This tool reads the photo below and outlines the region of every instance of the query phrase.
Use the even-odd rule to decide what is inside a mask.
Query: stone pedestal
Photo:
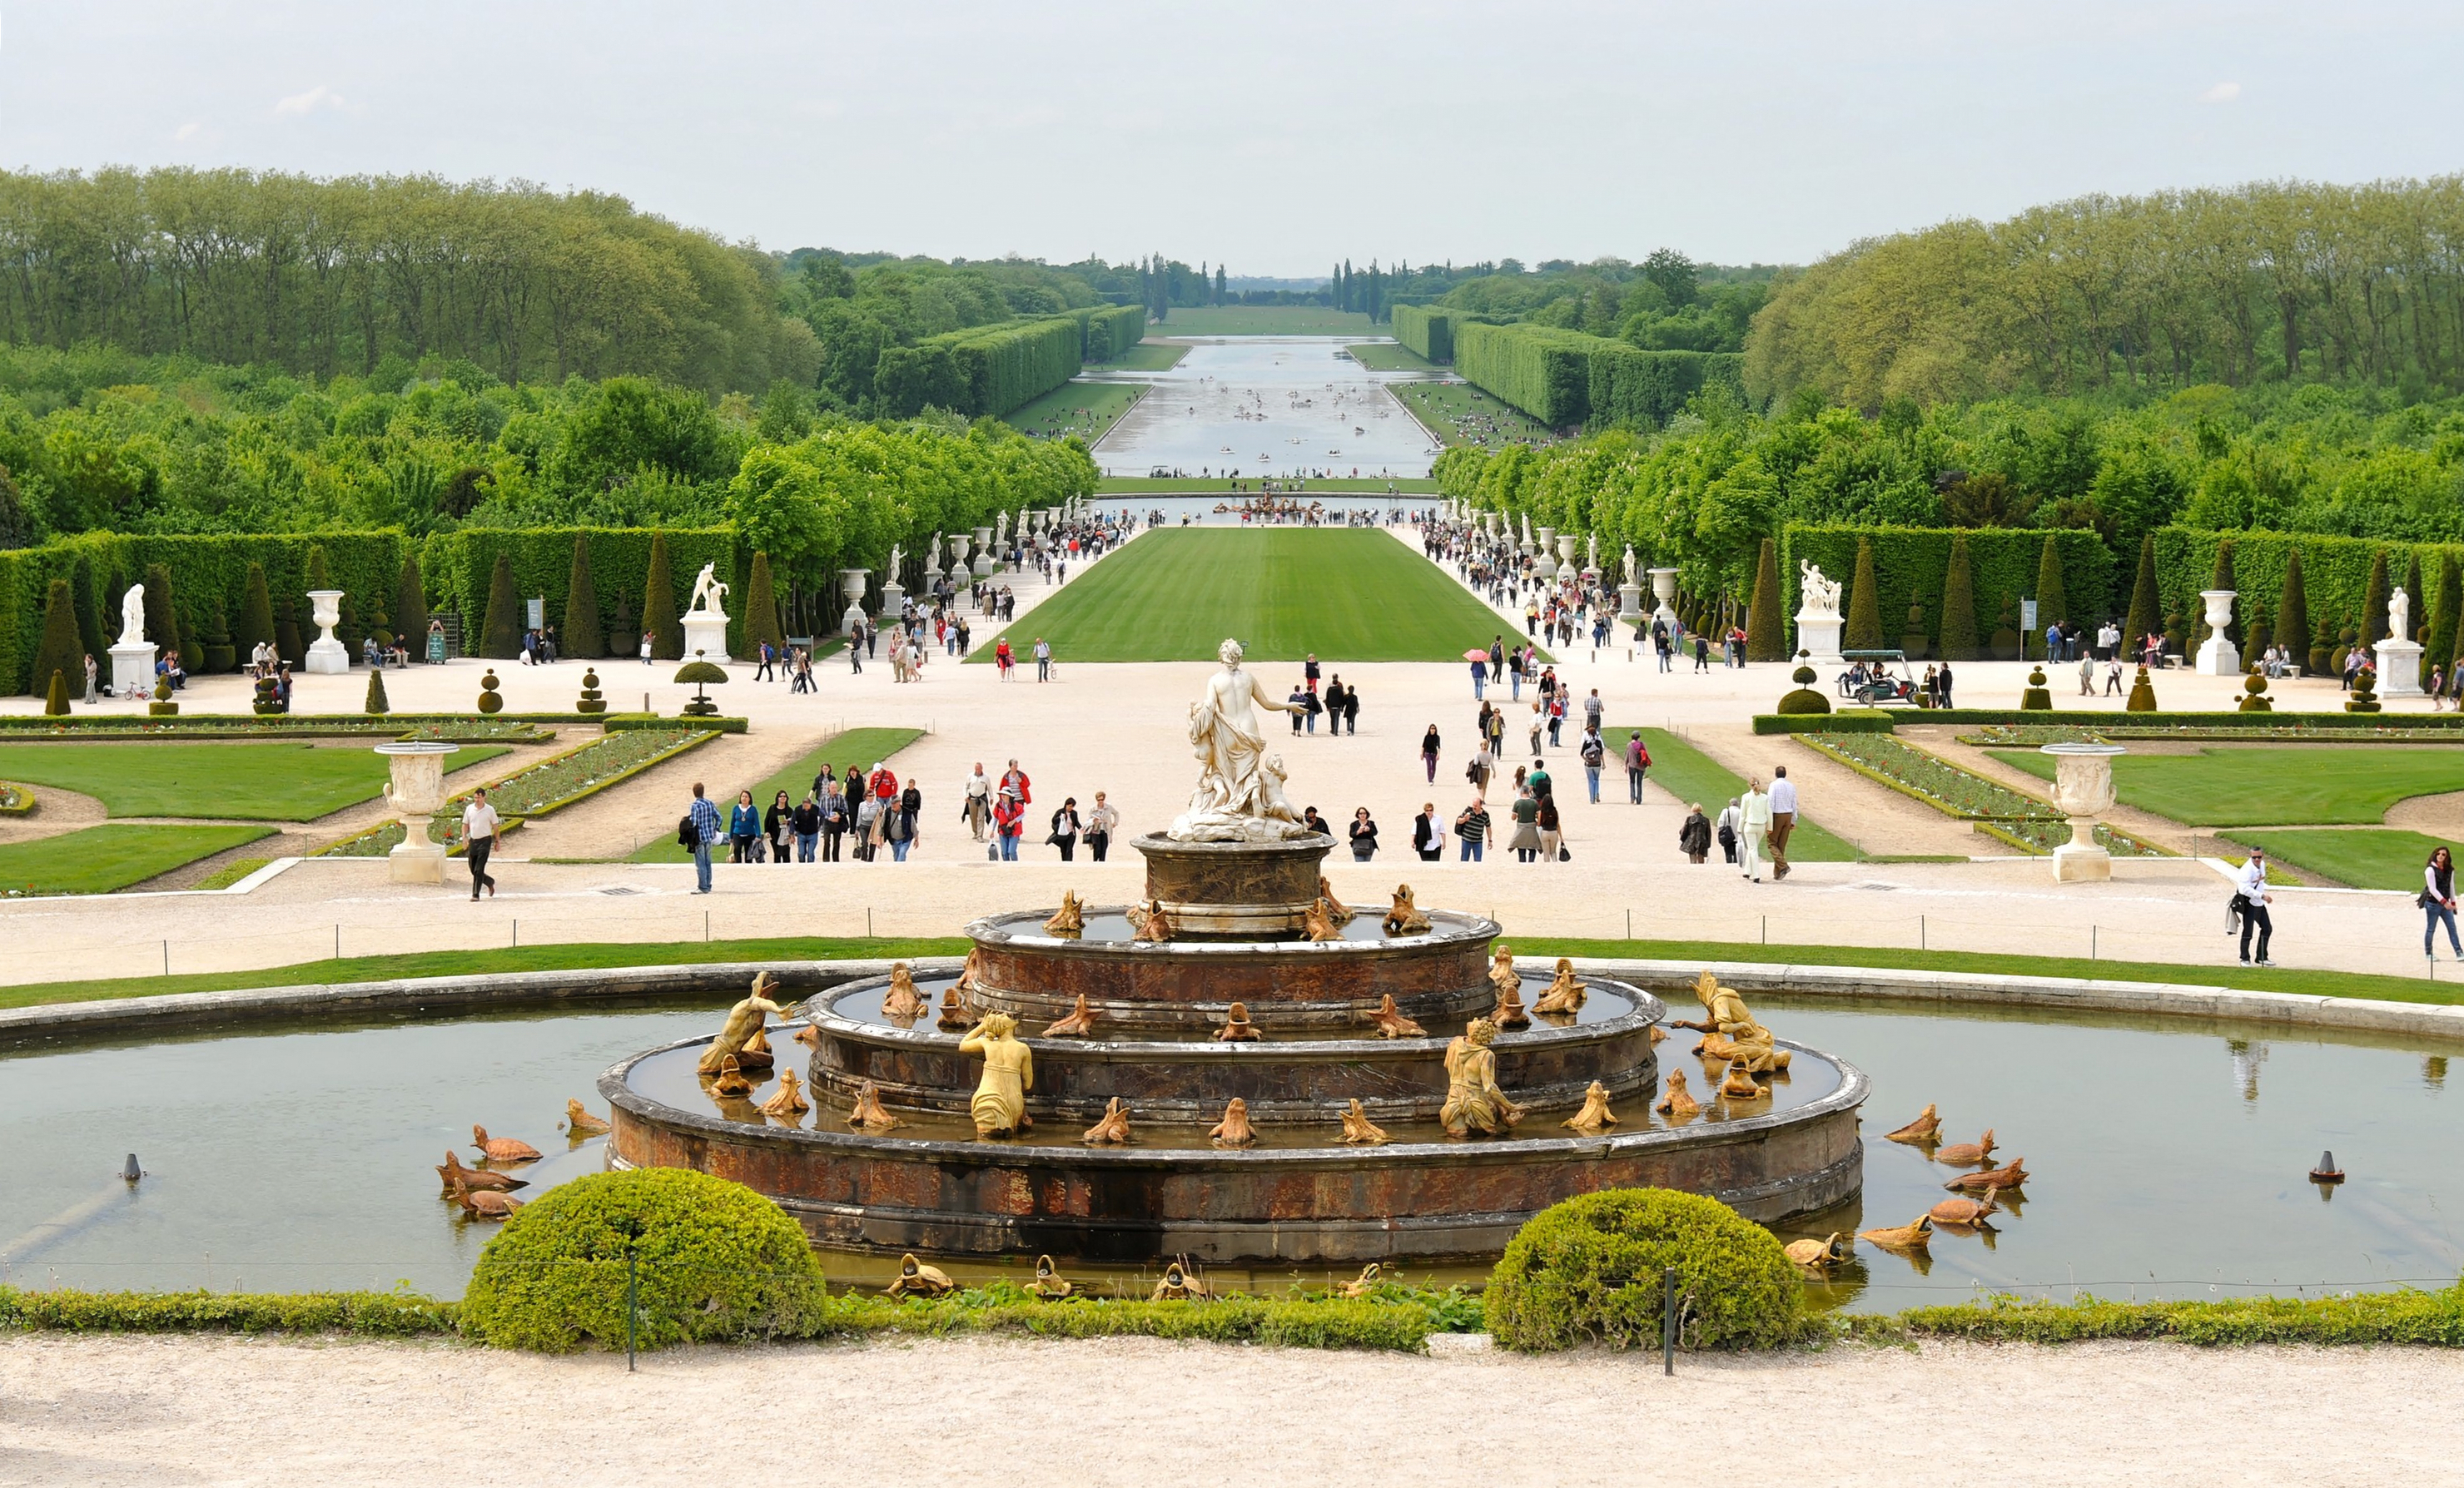
[[[141,698],[150,694],[156,681],[154,669],[157,648],[152,643],[122,643],[109,647],[111,687],[114,696]],[[69,681],[71,694],[82,696],[83,677],[79,676]],[[49,678],[39,680],[43,688],[48,689]]]
[[[2108,850],[2095,842],[2096,818],[2114,803],[2112,759],[2124,752],[2121,746],[2094,743],[2044,745],[2039,752],[2056,758],[2055,800],[2069,820],[2070,841],[2054,849],[2052,860],[2057,883],[2101,882],[2111,878],[2111,859]]]
[[[902,614],[905,601],[905,591],[902,585],[891,579],[882,585],[881,613],[894,618]]]
[[[312,674],[346,674],[350,668],[350,653],[333,632],[340,620],[339,608],[343,591],[308,591],[313,621],[320,632],[317,640],[308,646],[303,662],[305,671]]]
[[[2236,591],[2210,590],[2199,593],[2205,608],[2205,621],[2211,632],[2196,652],[2193,669],[2200,675],[2239,677],[2244,671],[2236,647],[2227,638],[2225,630],[2232,623]]]
[[[405,840],[388,853],[389,879],[395,883],[443,885],[448,850],[429,838],[429,821],[444,800],[442,759],[459,749],[453,744],[417,741],[376,745],[375,752],[388,759],[391,779],[385,793],[405,827]]]
[[[721,610],[693,610],[682,616],[683,652],[687,660],[697,659],[722,665],[730,660],[727,636],[728,618]]]
[[[1796,617],[1797,649],[1808,654],[1808,664],[1817,667],[1845,664],[1841,653],[1841,636],[1844,625],[1843,618],[1835,610],[1817,610],[1809,606],[1800,609]]]
[[[2390,638],[2377,643],[2374,648],[2377,673],[2376,693],[2381,699],[2425,695],[2419,680],[2424,647],[2419,642]]]
[[[1633,620],[1642,618],[1640,599],[1642,591],[1639,584],[1629,581],[1618,587],[1619,604],[1619,618]]]
[[[1155,833],[1133,838],[1132,844],[1147,859],[1146,897],[1160,902],[1168,913],[1176,939],[1278,938],[1299,934],[1315,897],[1321,861],[1333,845],[1332,838],[1315,834],[1271,842],[1178,842]]]

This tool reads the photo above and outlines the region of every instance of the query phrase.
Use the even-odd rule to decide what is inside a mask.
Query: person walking
[[[1343,733],[1348,736],[1356,736],[1356,723],[1360,709],[1360,695],[1358,687],[1354,685],[1346,688],[1343,694],[1342,718]]]
[[[1348,828],[1348,836],[1353,861],[1358,864],[1372,862],[1377,846],[1377,829],[1367,807],[1356,808],[1354,817]]]
[[[1536,860],[1541,844],[1538,823],[1540,801],[1528,785],[1519,791],[1510,808],[1513,830],[1507,846],[1513,851],[1517,862],[1529,864]]]
[[[696,781],[692,788],[693,798],[681,834],[692,839],[690,844],[696,870],[697,894],[710,894],[713,885],[712,847],[724,833],[715,806],[706,797],[704,783]]]
[[[824,776],[817,783],[816,801],[820,818],[819,827],[822,834],[821,861],[826,863],[841,862],[844,838],[851,823],[852,810],[839,781],[830,777],[825,766]]]
[[[1018,845],[1022,835],[1025,804],[1016,793],[1004,787],[999,794],[993,807],[993,818],[999,848],[999,862],[1018,862]]]
[[[1771,821],[1771,797],[1764,792],[1759,777],[1749,777],[1746,793],[1739,798],[1741,848],[1740,863],[1742,876],[1757,884],[1761,882],[1761,870],[1767,860],[1768,837]]]
[[[1791,871],[1786,851],[1787,843],[1796,820],[1797,804],[1796,786],[1788,777],[1787,767],[1775,766],[1773,782],[1770,788],[1771,822],[1768,843],[1775,882],[1785,879]]]
[[[1039,635],[1033,643],[1032,653],[1037,667],[1039,683],[1048,681],[1051,673],[1052,650],[1050,645]]]
[[[2443,923],[2455,959],[2464,962],[2464,939],[2459,939],[2452,855],[2448,846],[2440,845],[2430,855],[2425,868],[2424,888],[2417,900],[2427,912],[2424,940],[2425,957],[2434,961],[2434,932]]]
[[[1724,854],[1724,864],[1733,866],[1738,864],[1743,817],[1738,799],[1732,797],[1717,819],[1716,839]]]
[[[1319,716],[1327,711],[1325,703],[1313,688],[1295,694],[1305,711],[1306,732],[1314,735]]]
[[[974,841],[981,842],[986,841],[990,820],[993,784],[979,760],[963,787],[962,817],[967,822]]]
[[[2266,890],[2266,863],[2263,851],[2254,849],[2234,877],[2235,892],[2233,906],[2240,918],[2240,960],[2243,965],[2253,964],[2252,944],[2254,930],[2256,935],[2256,966],[2273,966],[2268,951],[2272,934],[2272,919],[2266,908],[2271,899]]]
[[[84,702],[91,707],[99,701],[99,667],[91,652],[83,656],[84,690]]]
[[[1540,845],[1540,862],[1555,863],[1568,855],[1564,846],[1562,822],[1553,795],[1536,797],[1536,818]]]
[[[1064,802],[1051,814],[1047,843],[1057,846],[1061,862],[1073,862],[1075,846],[1084,824],[1077,811],[1074,797],[1066,797]]]
[[[2095,681],[2097,660],[2092,652],[2083,656],[2080,662],[2079,674],[2079,695],[2092,697],[2096,695]]]
[[[1414,821],[1413,835],[1413,847],[1419,859],[1425,862],[1440,861],[1443,843],[1443,829],[1436,822],[1434,802],[1425,802]]]
[[[1947,710],[1953,707],[1953,670],[1947,658],[1942,664],[1937,674],[1940,707]]]
[[[1441,745],[1440,733],[1436,725],[1432,723],[1428,727],[1420,747],[1426,778],[1429,783],[1434,783]]]
[[[777,792],[774,800],[764,813],[763,821],[770,860],[782,865],[791,862],[791,841],[795,809],[787,792],[783,789]]]
[[[1013,679],[1015,665],[1015,656],[1007,638],[997,641],[995,647],[995,662],[998,673],[1001,681],[1006,682]]]
[[[1485,843],[1492,821],[1482,797],[1476,795],[1472,802],[1453,820],[1453,830],[1461,844],[1459,862],[1484,862]]]
[[[760,818],[749,790],[742,790],[731,811],[728,829],[731,845],[730,864],[752,863],[754,843],[760,834]]]
[[[814,795],[808,792],[803,800],[795,807],[791,819],[796,846],[796,863],[808,864],[816,862],[816,848],[822,827],[822,811]]]
[[[896,862],[906,862],[911,850],[920,839],[923,799],[919,787],[913,777],[896,799],[891,821],[893,857]]]
[[[1472,684],[1476,702],[1485,699],[1485,687],[1487,677],[1487,659],[1485,653],[1472,659],[1469,664]]]
[[[1093,799],[1093,806],[1089,816],[1086,839],[1092,862],[1106,862],[1108,848],[1118,828],[1119,812],[1107,801],[1106,792],[1097,791]]]
[[[1583,701],[1582,708],[1586,732],[1599,733],[1604,724],[1605,705],[1596,688],[1593,688]]]
[[[1707,674],[1709,670],[1708,662],[1708,638],[1698,632],[1693,639],[1694,671],[1699,674]]]
[[[1586,775],[1590,803],[1599,803],[1601,776],[1605,758],[1605,745],[1597,731],[1596,724],[1590,724],[1577,749]]]
[[[1624,750],[1624,759],[1629,790],[1629,804],[1641,804],[1643,798],[1643,785],[1651,759],[1638,731],[1632,731]]]
[[[1699,865],[1705,863],[1712,839],[1712,828],[1701,803],[1696,802],[1689,805],[1689,814],[1681,826],[1679,844],[1690,864]]]
[[[472,901],[476,902],[483,886],[491,899],[495,895],[495,881],[486,870],[500,829],[500,819],[489,800],[486,787],[476,790],[462,815],[462,829],[466,845],[466,855],[472,881]]]
[[[757,668],[753,681],[775,680],[774,671],[775,653],[769,643],[765,640],[758,643],[757,657]]]
[[[644,666],[649,667],[652,662],[654,637],[650,631],[645,631],[639,644],[639,656]],[[441,622],[431,622],[430,652],[433,659],[441,661],[441,657],[434,655],[442,649],[443,633]]]

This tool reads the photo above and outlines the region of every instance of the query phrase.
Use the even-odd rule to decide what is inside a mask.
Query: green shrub
[[[371,715],[382,715],[389,712],[389,704],[384,681],[383,669],[372,667],[369,671],[363,708],[364,712]]]
[[[589,546],[586,536],[580,534],[574,535],[563,613],[563,624],[559,654],[587,661],[603,658],[606,653],[605,634],[589,563]]]
[[[1397,304],[1392,308],[1392,325],[1397,340],[1407,349],[1432,363],[1448,363],[1454,360],[1453,313],[1443,308]]]
[[[67,716],[70,712],[69,695],[64,673],[55,668],[52,673],[46,691],[44,713],[48,716]]]
[[[822,1268],[800,1226],[775,1204],[748,1188],[689,1170],[643,1169],[588,1175],[558,1187],[516,1213],[483,1250],[467,1290],[460,1316],[466,1335],[493,1346],[558,1352],[626,1345],[627,1247],[635,1251],[639,1295],[637,1336],[641,1346],[809,1336],[826,1324],[828,1306]]]
[[[1777,706],[1778,714],[1791,716],[1826,714],[1832,711],[1831,702],[1812,685],[1818,680],[1818,674],[1811,665],[1800,665],[1793,673],[1793,680],[1798,684],[1796,689],[1783,695]]]
[[[480,693],[476,703],[477,711],[483,714],[495,714],[503,709],[503,700],[497,690],[499,680],[491,667],[483,675]]]
[[[1825,715],[1817,714],[1785,715],[1771,714],[1755,715],[1752,731],[1758,734],[1857,733],[1892,733],[1895,720],[1889,711],[1878,709],[1842,709]]]
[[[1881,626],[1879,589],[1872,545],[1869,537],[1860,536],[1858,541],[1844,641],[1845,646],[1852,650],[1877,650],[1884,647]]]
[[[2040,664],[2031,669],[2020,706],[2023,711],[2051,711],[2054,706],[2044,671]]]
[[[522,606],[516,592],[510,556],[499,551],[494,563],[478,655],[495,659],[512,659],[519,655],[524,629]]]
[[[753,557],[750,580],[741,605],[743,612],[741,622],[748,644],[766,642],[783,658],[785,638],[779,622],[780,610],[775,591],[771,562],[767,552],[756,552]]]
[[[55,579],[50,582],[40,641],[29,683],[29,691],[45,696],[58,676],[71,672],[83,679],[83,658],[87,653],[82,649],[71,582],[63,579]],[[67,711],[64,704],[57,711]]]
[[[659,660],[681,660],[683,638],[666,531],[657,531],[651,536],[646,569],[642,629],[652,637],[652,655]],[[629,636],[622,653],[633,650]]]
[[[1748,608],[1746,659],[1751,662],[1782,661],[1786,655],[1781,614],[1782,594],[1775,542],[1766,537],[1761,544],[1754,587]]]
[[[1611,1190],[1565,1201],[1536,1215],[1516,1234],[1493,1272],[1485,1303],[1489,1329],[1502,1345],[1528,1350],[1561,1349],[1591,1341],[1617,1347],[1658,1346],[1661,1334],[1662,1270],[1676,1269],[1681,1345],[1688,1349],[1767,1347],[1796,1340],[1804,1326],[1802,1282],[1776,1237],[1716,1200],[1668,1190]]]
[[[416,1295],[361,1292],[298,1294],[91,1292],[68,1290],[21,1290],[0,1285],[0,1328],[49,1329],[67,1331],[296,1333],[339,1332],[379,1337],[399,1337],[453,1332],[459,1305]]]
[[[1835,1319],[1831,1326],[1843,1336],[1891,1344],[1919,1336],[2046,1344],[2112,1340],[2175,1339],[2202,1346],[2265,1345],[2342,1346],[2382,1344],[2464,1347],[2464,1282],[2437,1292],[2401,1289],[2325,1298],[2257,1297],[2209,1302],[2127,1302],[2082,1295],[2070,1303],[1998,1296],[1982,1302],[1917,1307],[1890,1316],[1857,1315]]]
[[[1970,533],[1955,530],[1950,536],[1944,584],[1943,618],[1939,650],[1944,659],[1953,661],[1972,661],[1978,658],[1975,598],[1969,538]]]

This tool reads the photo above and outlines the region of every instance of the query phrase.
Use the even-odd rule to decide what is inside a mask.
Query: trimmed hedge
[[[671,596],[689,592],[694,575],[705,562],[715,562],[732,598],[745,592],[749,556],[740,553],[732,528],[669,530],[585,528],[535,529],[467,529],[429,537],[421,555],[429,594],[462,616],[466,649],[479,647],[493,568],[499,554],[510,559],[516,598],[545,597],[549,616],[566,613],[577,541],[586,545],[589,577],[604,623],[609,626],[609,652],[620,657],[633,656],[641,631],[623,634],[613,631],[617,597],[645,595],[654,537],[666,539]],[[729,630],[731,650],[741,654],[744,607],[734,604]],[[416,655],[424,645],[424,638],[411,643]],[[681,627],[673,633],[680,650]]]
[[[2083,1296],[2069,1303],[1998,1296],[1978,1303],[1915,1307],[1894,1316],[1854,1315],[1831,1320],[1832,1328],[1842,1338],[1891,1344],[1921,1337],[2051,1344],[2110,1340],[2173,1339],[2204,1346],[2245,1345],[2342,1346],[2389,1344],[2464,1347],[2464,1281],[2440,1291],[2399,1290],[2323,1298],[2257,1297],[2211,1302],[2126,1302]]]
[[[1666,1189],[1609,1190],[1561,1202],[1536,1215],[1517,1232],[1493,1272],[1485,1298],[1485,1320],[1499,1344],[1526,1350],[1556,1350],[1593,1342],[1615,1347],[1657,1347],[1661,1338],[1663,1268],[1676,1269],[1681,1346],[1689,1349],[1768,1347],[1793,1342],[1805,1331],[1802,1281],[1775,1236],[1716,1200]]]
[[[2057,542],[2069,613],[2083,618],[2118,613],[2112,586],[2114,559],[2100,536],[2085,530],[1934,529],[1790,523],[1783,528],[1780,569],[1786,612],[1794,613],[1799,561],[1813,561],[1834,578],[1859,571],[1859,543],[1871,545],[1880,615],[1904,616],[1912,603],[1923,604],[1929,647],[1942,654],[1946,583],[1953,536],[1965,536],[1976,617],[1988,622],[2007,604],[2015,617],[2020,598],[2034,595],[2047,539]]]
[[[1071,313],[1082,329],[1081,358],[1085,362],[1109,362],[1118,361],[1144,339],[1148,314],[1142,305],[1105,305],[1081,309]]]
[[[2360,734],[2386,730],[2464,732],[2464,716],[2450,714],[2357,715],[2345,712],[2275,712],[2253,715],[2236,711],[2171,711],[2120,715],[2106,711],[2045,711],[2012,709],[1902,710],[1849,711],[1823,717],[1755,715],[1752,732],[1762,735],[1799,733],[1890,733],[1898,720],[1915,724],[2043,726],[2072,725],[2084,730],[2124,733],[2179,729],[2240,732],[2305,728]]]
[[[2253,620],[2277,620],[2292,553],[2300,552],[2303,624],[2311,631],[2292,646],[2305,656],[2313,646],[2318,625],[2336,635],[2349,626],[2367,637],[2373,607],[2379,633],[2385,630],[2384,600],[2372,607],[2368,593],[2374,562],[2382,554],[2396,572],[2416,561],[2430,574],[2440,560],[2464,558],[2464,545],[2406,543],[2374,539],[2261,531],[2216,532],[2167,526],[2151,535],[2163,608],[2196,627],[2202,613],[2198,591],[2210,585],[2219,545],[2231,543],[2237,616],[2245,629]],[[2431,610],[2435,597],[2414,593],[2411,606],[2412,640],[2421,641],[2447,623]],[[2450,658],[2425,654],[2425,662],[2446,663]]]
[[[972,417],[999,417],[1067,383],[1079,372],[1085,331],[1073,316],[976,327],[924,339],[917,348],[928,355],[946,350],[957,411]]]
[[[1447,309],[1397,303],[1390,306],[1392,328],[1398,343],[1429,362],[1441,364],[1452,362],[1455,359],[1454,313]]]
[[[456,1330],[460,1305],[411,1294],[359,1292],[293,1294],[93,1292],[63,1290],[25,1290],[0,1285],[0,1327],[86,1332],[346,1333],[377,1337],[403,1337],[451,1333]]]
[[[1706,384],[1724,383],[1744,397],[1743,356],[1681,350],[1648,350],[1606,339],[1591,353],[1587,416],[1594,425],[1625,424],[1657,428],[1684,408],[1688,401]]]
[[[1645,350],[1618,340],[1568,330],[1524,324],[1484,325],[1466,320],[1451,323],[1454,358],[1465,379],[1553,428],[1584,424],[1661,427],[1706,383],[1726,383],[1743,394],[1743,357],[1733,354]]]

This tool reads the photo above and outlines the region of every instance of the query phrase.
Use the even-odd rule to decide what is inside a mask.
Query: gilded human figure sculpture
[[[1704,1020],[1672,1020],[1672,1025],[1703,1032],[1705,1036],[1693,1052],[1707,1061],[1732,1061],[1743,1060],[1750,1073],[1765,1074],[1790,1067],[1790,1052],[1776,1048],[1772,1033],[1754,1018],[1736,991],[1720,984],[1712,972],[1706,969],[1697,979],[1694,990],[1707,1016]]]
[[[929,1010],[929,1004],[915,985],[911,968],[904,962],[893,963],[891,974],[891,985],[883,999],[882,1012],[899,1028],[909,1028]]]
[[[1032,1120],[1024,1111],[1023,1095],[1033,1085],[1032,1053],[1026,1044],[1015,1037],[1016,1022],[1009,1015],[996,1012],[988,1015],[960,1041],[959,1052],[983,1058],[984,1067],[979,1086],[970,1103],[970,1115],[980,1138],[1006,1137],[1031,1127]]]
[[[1075,938],[1083,934],[1085,928],[1083,905],[1073,890],[1065,890],[1060,906],[1054,914],[1046,920],[1044,928],[1047,933],[1067,938]]]
[[[1585,999],[1585,986],[1576,976],[1569,957],[1559,957],[1555,964],[1555,975],[1551,985],[1531,1006],[1531,1011],[1542,1016],[1571,1016],[1579,1012]]]
[[[1413,891],[1409,884],[1400,884],[1395,891],[1392,906],[1383,920],[1384,929],[1390,936],[1425,933],[1432,929],[1430,920],[1415,904]]]
[[[1256,709],[1291,712],[1295,705],[1271,696],[1262,683],[1242,667],[1243,649],[1237,641],[1228,639],[1218,648],[1222,670],[1208,680],[1206,697],[1190,707],[1188,736],[1201,775],[1187,810],[1163,834],[1175,842],[1273,842],[1307,835],[1308,829],[1283,796],[1280,779],[1267,754]]]
[[[766,971],[756,975],[747,997],[732,1006],[721,1031],[705,1051],[695,1069],[702,1075],[716,1075],[724,1062],[737,1057],[764,1028],[767,1018],[784,1010],[767,996],[776,986],[775,978]]]
[[[1521,1121],[1523,1112],[1497,1084],[1495,1054],[1490,1047],[1498,1027],[1488,1018],[1473,1018],[1463,1035],[1451,1042],[1443,1059],[1450,1084],[1441,1111],[1441,1123],[1449,1138],[1462,1139],[1473,1133],[1502,1135]]]

